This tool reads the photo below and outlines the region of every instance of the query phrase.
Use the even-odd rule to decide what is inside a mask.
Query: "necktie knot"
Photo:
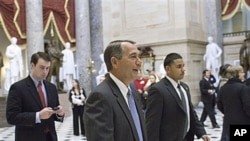
[[[41,87],[42,85],[41,81],[38,82],[38,87]]]
[[[177,86],[178,89],[181,89],[181,87],[179,83]]]
[[[129,89],[128,88],[127,96],[130,96],[131,94],[131,90]]]

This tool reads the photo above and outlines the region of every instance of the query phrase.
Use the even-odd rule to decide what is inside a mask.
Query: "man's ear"
[[[170,66],[166,65],[168,66],[165,66],[165,69],[166,73],[170,70]]]
[[[35,64],[34,63],[30,63],[30,68],[36,67],[35,66]]]
[[[113,68],[117,68],[118,64],[118,59],[115,57],[111,57],[111,63]]]

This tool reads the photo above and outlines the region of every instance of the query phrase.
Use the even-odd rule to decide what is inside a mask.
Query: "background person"
[[[79,135],[79,122],[80,120],[80,124],[81,134],[85,136],[85,131],[83,119],[83,115],[84,109],[85,101],[87,97],[86,96],[85,90],[82,88],[80,88],[79,81],[77,79],[73,79],[75,80],[72,80],[72,88],[69,92],[69,101],[70,101],[72,105],[73,117],[73,123],[74,135]]]
[[[211,75],[209,70],[205,69],[202,73],[203,77],[201,81],[200,80],[199,84],[201,95],[201,101],[202,101],[204,106],[203,108],[203,112],[202,112],[200,120],[204,126],[205,119],[206,121],[207,115],[208,115],[211,121],[213,129],[214,128],[220,128],[220,127],[217,123],[215,116],[215,97],[216,89],[213,84],[212,85],[210,78],[211,78],[210,74]]]
[[[6,117],[8,123],[14,125],[15,125],[15,141],[57,141],[57,136],[54,121],[63,121],[64,113],[60,105],[57,91],[55,85],[45,80],[50,68],[50,60],[49,56],[45,53],[41,52],[37,52],[31,56],[31,60],[30,64],[31,72],[29,76],[24,79],[17,82],[13,84],[10,88],[7,100]],[[53,110],[54,106],[59,108],[57,110]]]
[[[129,85],[135,87],[139,93],[139,95],[141,98],[141,100],[143,107],[142,109],[145,110],[146,106],[146,98],[144,96],[144,89],[143,89],[144,87],[147,83],[148,79],[146,79],[146,78],[142,76],[142,73],[140,69],[136,79],[132,81],[134,82],[133,83]]]
[[[226,76],[226,70],[229,66],[230,67],[232,66],[230,64],[225,64],[221,66],[220,65],[219,73],[220,79],[218,87],[218,90],[227,82],[228,78]]]
[[[129,85],[137,76],[141,67],[141,61],[139,57],[140,52],[135,44],[135,42],[127,40],[117,40],[112,42],[111,42],[105,50],[104,54],[104,58],[109,74],[91,93],[88,98],[85,106],[84,119],[87,140],[90,141],[147,141],[144,118],[142,111],[142,107],[139,96],[138,91]]]
[[[196,113],[191,102],[191,98],[189,89],[188,85],[179,80],[183,79],[185,72],[184,66],[184,62],[182,58],[179,54],[175,53],[171,53],[166,56],[164,63],[164,67],[166,72],[166,76],[159,81],[159,82],[155,84],[149,89],[148,94],[146,116],[146,122],[148,137],[149,141],[194,141],[194,133],[198,138],[202,138],[204,141],[208,141],[210,140],[206,133],[205,129],[199,121]]]
[[[151,87],[158,82],[157,79],[158,76],[154,73],[150,73],[149,75],[149,79],[146,85],[145,85],[143,89],[144,89],[143,98],[144,96],[145,102],[145,110],[147,106],[146,107],[147,102],[148,92]]]
[[[234,124],[237,125],[249,125],[250,123],[250,94],[250,88],[243,83],[243,82],[245,78],[245,74],[242,67],[233,65],[233,66],[227,68],[226,71],[226,76],[228,80],[220,89],[218,94],[217,105],[218,109],[224,114],[223,121],[223,128],[222,132],[221,141],[230,141],[229,136],[230,138],[230,125]]]

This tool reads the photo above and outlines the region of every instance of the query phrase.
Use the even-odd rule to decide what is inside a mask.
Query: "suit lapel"
[[[191,101],[191,96],[189,92],[190,92],[188,86],[182,82],[180,82],[181,85],[184,89],[186,93],[186,95],[188,99],[187,103],[188,102],[188,105],[190,105],[190,102],[189,101]]]
[[[118,87],[110,77],[108,78],[107,78],[109,83],[112,85],[110,85],[112,90],[114,94],[117,98],[117,102],[120,107],[125,115],[131,127],[132,131],[134,135],[134,138],[137,140],[139,140],[139,138],[137,134],[135,133],[137,133],[136,128],[134,124],[133,119],[131,115],[130,111],[126,102],[123,96]],[[137,108],[138,110],[137,102],[136,103]],[[133,90],[132,93],[134,94]],[[134,100],[136,101],[138,100]]]
[[[170,91],[170,93],[174,98],[177,103],[182,110],[186,113],[185,111],[186,111],[183,106],[180,98],[174,87],[170,81],[166,78],[164,79],[166,80],[165,83],[167,86],[168,91]],[[182,87],[184,86],[182,85],[181,85]]]
[[[50,107],[51,106],[50,103],[52,97],[51,96],[49,93],[53,92],[50,90],[50,86],[49,88],[45,80],[44,82],[45,83],[43,83],[45,87],[47,100],[47,106]]]

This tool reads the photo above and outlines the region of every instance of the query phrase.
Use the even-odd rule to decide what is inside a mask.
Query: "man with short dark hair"
[[[197,115],[194,110],[191,102],[191,98],[189,89],[188,85],[179,80],[183,79],[185,72],[184,66],[184,62],[182,58],[179,54],[175,53],[171,53],[166,56],[164,63],[164,67],[166,72],[166,76],[159,81],[159,82],[155,84],[149,89],[148,94],[146,116],[146,124],[148,136],[149,141],[194,141],[194,133],[199,139],[200,137],[205,141],[209,141],[209,137],[207,136],[204,128],[199,121]]]
[[[145,126],[144,117],[142,111],[142,106],[140,100],[139,94],[135,88],[129,85],[137,76],[141,67],[141,61],[139,57],[140,52],[135,44],[135,42],[127,40],[117,40],[110,43],[106,49],[104,53],[104,60],[108,70],[109,74],[91,93],[88,98],[85,106],[84,119],[87,140],[90,141],[147,141],[146,131]]]
[[[55,85],[45,80],[49,71],[50,65],[50,57],[46,53],[42,52],[37,52],[32,55],[30,64],[31,72],[29,76],[24,79],[17,82],[13,84],[10,88],[7,100],[7,104],[6,115],[8,123],[16,126],[15,133],[15,141],[57,141],[57,138],[54,121],[63,121],[64,113],[60,105],[57,90]]]

